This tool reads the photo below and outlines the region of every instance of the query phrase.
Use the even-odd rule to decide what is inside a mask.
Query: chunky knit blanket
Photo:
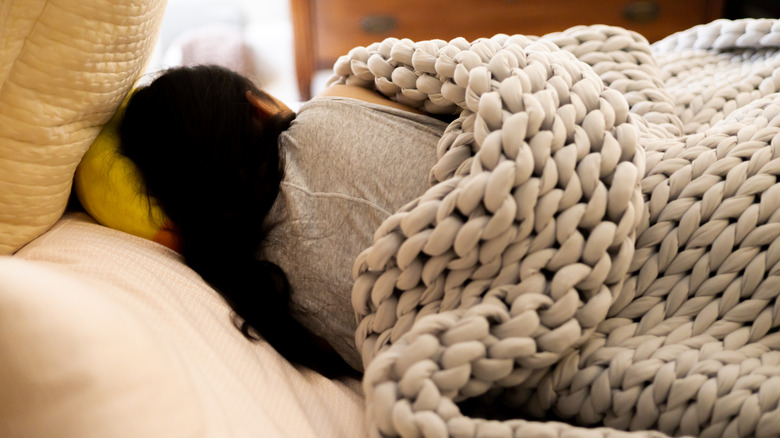
[[[671,36],[651,46],[639,34],[608,26],[578,27],[539,38],[499,35],[488,39],[416,42],[394,39],[355,49],[338,61],[331,82],[361,85],[428,112],[457,115],[441,139],[429,191],[387,219],[376,232],[374,242],[356,261],[353,304],[360,320],[356,341],[366,364],[364,386],[372,436],[543,437],[644,435],[779,436],[780,424],[780,182],[780,20],[721,20]]]

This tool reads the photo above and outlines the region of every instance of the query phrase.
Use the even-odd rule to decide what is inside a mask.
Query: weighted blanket
[[[429,190],[386,220],[354,264],[353,305],[360,321],[356,337],[367,370],[363,379],[372,436],[516,436],[779,436],[780,420],[780,200],[780,20],[719,20],[681,32],[652,45],[636,33],[610,26],[582,26],[541,37],[499,35],[470,42],[460,38],[451,41],[391,39],[355,49],[337,61],[331,82],[365,86],[427,112],[456,115],[440,141]]]

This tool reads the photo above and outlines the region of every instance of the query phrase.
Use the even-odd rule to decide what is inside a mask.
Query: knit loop
[[[779,400],[777,370],[780,365],[777,301],[780,290],[780,183],[780,25],[777,20],[721,20],[671,36],[651,47],[639,34],[610,26],[582,26],[542,37],[498,35],[469,42],[463,39],[416,42],[392,39],[354,50],[336,63],[331,83],[353,83],[373,88],[400,102],[431,112],[456,115],[439,142],[429,191],[386,220],[376,232],[374,243],[356,259],[352,303],[360,321],[355,340],[367,366],[364,381],[370,427],[376,436],[660,436],[668,435],[769,436],[776,433]],[[474,399],[527,420],[491,421],[460,409]],[[599,424],[607,427],[589,429],[562,423],[525,421],[551,413],[582,426]],[[659,432],[619,432],[654,429]]]

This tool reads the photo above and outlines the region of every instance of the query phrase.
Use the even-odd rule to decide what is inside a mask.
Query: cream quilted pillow
[[[75,169],[82,156],[143,70],[154,47],[166,0],[3,0],[0,4],[0,254],[12,253],[53,225],[60,217],[66,206]]]

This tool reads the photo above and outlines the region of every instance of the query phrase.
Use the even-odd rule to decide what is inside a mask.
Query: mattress
[[[99,225],[84,213],[68,213],[49,231],[26,246],[14,256],[0,259],[0,269],[4,277],[4,301],[15,295],[6,293],[15,284],[27,289],[21,298],[28,297],[33,307],[40,304],[40,316],[29,325],[41,327],[40,320],[64,319],[68,333],[94,333],[90,325],[105,316],[109,322],[104,329],[108,332],[126,326],[136,334],[123,342],[124,331],[112,335],[123,348],[109,347],[84,355],[97,341],[64,336],[47,351],[62,351],[62,357],[49,355],[35,363],[22,363],[16,373],[35,373],[36,382],[62,374],[62,364],[66,362],[80,378],[63,385],[17,388],[18,415],[10,420],[0,412],[0,430],[31,430],[48,435],[54,430],[71,427],[83,415],[123,395],[96,383],[107,372],[115,381],[134,376],[140,367],[155,366],[154,381],[141,382],[147,395],[158,385],[162,393],[176,379],[178,387],[163,417],[189,426],[188,436],[365,437],[363,400],[358,379],[330,380],[306,368],[293,366],[264,342],[250,342],[232,325],[229,307],[212,288],[182,262],[180,255],[159,244]],[[135,395],[111,414],[113,427],[124,428],[123,423],[147,421],[130,408]],[[59,337],[61,333],[25,338],[25,321],[10,322],[25,350]],[[72,406],[69,417],[40,409],[59,397]],[[25,376],[9,376],[6,369],[0,383],[9,395]],[[117,366],[111,355],[122,355],[123,361]],[[14,351],[13,346],[3,345],[3,351]],[[22,314],[35,320],[34,311]],[[0,308],[14,308],[7,303],[0,303]],[[1,336],[0,343],[15,342]],[[185,432],[178,426],[175,435]],[[116,312],[115,318],[105,313]],[[118,429],[111,436],[120,436]]]

